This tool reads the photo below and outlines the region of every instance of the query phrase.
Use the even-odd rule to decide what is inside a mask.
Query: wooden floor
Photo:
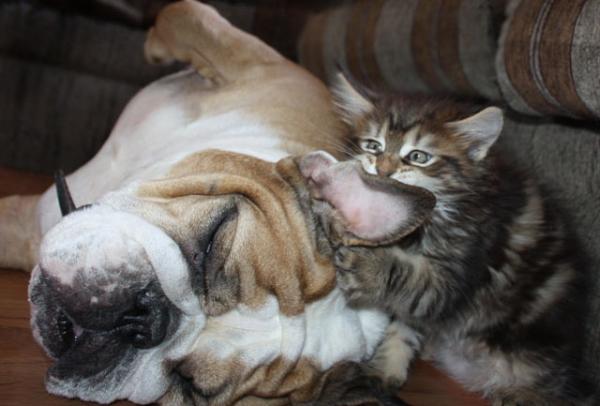
[[[83,405],[87,403],[52,396],[46,393],[43,384],[46,369],[50,363],[43,351],[34,343],[29,326],[29,307],[27,301],[27,290],[28,274],[22,271],[0,270],[0,405],[8,406],[27,405],[59,405],[68,406]],[[406,385],[401,393],[401,398],[415,406],[485,406],[487,403],[461,389],[458,385],[426,362],[417,362]],[[0,168],[0,195],[36,193],[44,190],[51,182],[49,177],[24,173]],[[117,405],[128,405],[128,402],[118,402]]]

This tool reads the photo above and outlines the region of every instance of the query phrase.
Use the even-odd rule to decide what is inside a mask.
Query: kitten
[[[585,299],[585,274],[576,261],[564,225],[532,179],[502,163],[498,151],[493,146],[502,129],[503,115],[501,109],[490,107],[478,112],[470,105],[417,97],[364,97],[341,74],[334,95],[344,119],[351,127],[352,158],[360,161],[366,172],[424,188],[433,193],[437,200],[432,216],[426,223],[398,244],[375,248],[339,248],[336,257],[339,284],[352,305],[381,307],[395,318],[372,363],[387,384],[403,384],[410,362],[416,353],[424,352],[440,366],[469,389],[481,392],[496,405],[540,405],[583,404],[587,387],[578,372],[583,333],[583,314]]]

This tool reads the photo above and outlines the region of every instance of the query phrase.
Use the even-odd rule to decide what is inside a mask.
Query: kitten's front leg
[[[352,305],[361,306],[385,306],[385,291],[394,262],[385,248],[342,247],[336,252],[335,263],[338,269],[338,285]],[[410,364],[414,357],[421,347],[421,334],[397,320],[389,324],[386,335],[369,364],[371,374],[382,380],[387,389],[397,389],[403,385],[406,380]]]
[[[334,262],[338,271],[337,274],[337,282],[349,303],[356,306],[376,306],[383,303],[386,283],[385,278],[390,265],[381,248],[347,247],[341,247],[336,252]]]

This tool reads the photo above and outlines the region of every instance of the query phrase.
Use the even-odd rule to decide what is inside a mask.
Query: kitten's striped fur
[[[383,378],[392,383],[403,383],[409,363],[415,353],[422,352],[470,389],[481,392],[497,405],[540,405],[585,404],[586,389],[578,373],[583,326],[585,295],[585,273],[578,264],[563,222],[534,180],[504,163],[493,145],[502,128],[502,114],[497,108],[486,109],[477,115],[473,107],[452,102],[410,97],[379,97],[372,102],[355,91],[343,77],[336,91],[342,114],[352,129],[352,158],[360,160],[367,171],[428,189],[438,200],[431,219],[398,245],[375,248],[342,248],[338,250],[339,283],[353,304],[382,307],[396,319],[373,361]],[[427,155],[432,156],[426,164],[419,164]],[[413,155],[415,150],[426,153]]]

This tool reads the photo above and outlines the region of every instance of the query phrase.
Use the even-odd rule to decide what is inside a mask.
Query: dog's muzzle
[[[142,403],[154,401],[163,394],[171,382],[164,361],[188,352],[203,327],[205,319],[197,297],[193,294],[187,265],[176,243],[161,230],[139,217],[101,205],[95,205],[87,209],[73,212],[46,234],[41,246],[39,264],[33,272],[29,289],[32,328],[35,338],[55,361],[48,372],[47,387],[50,392],[64,396],[81,398],[105,403],[121,398],[127,398]],[[140,370],[144,371],[144,379],[139,379]]]

